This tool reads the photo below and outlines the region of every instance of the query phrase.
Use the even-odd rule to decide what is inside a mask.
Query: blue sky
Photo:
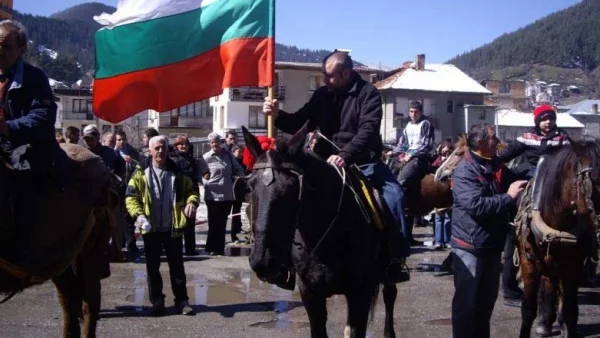
[[[295,45],[300,48],[323,49],[345,48],[352,50],[353,58],[367,64],[375,65],[396,66],[407,60],[413,60],[416,54],[425,53],[428,62],[439,63],[444,62],[456,55],[487,43],[505,33],[511,32],[549,14],[576,4],[581,0],[506,0],[500,1],[478,0],[311,0],[278,0],[276,4],[276,38],[278,42]],[[15,0],[14,7],[18,11],[46,16],[71,6],[90,1],[72,0]],[[118,0],[103,0],[107,4],[116,6]]]

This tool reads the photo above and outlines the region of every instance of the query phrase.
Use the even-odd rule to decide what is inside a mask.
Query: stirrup
[[[408,266],[406,264],[406,258],[402,258],[400,259],[392,259],[390,263],[386,266],[384,276],[386,284],[395,284],[410,281],[410,274]]]

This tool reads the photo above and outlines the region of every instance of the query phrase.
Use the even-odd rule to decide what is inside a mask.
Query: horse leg
[[[327,318],[326,297],[320,294],[316,294],[312,292],[305,287],[300,278],[299,283],[299,287],[301,298],[309,318],[311,334],[311,338],[327,338],[327,333],[326,326]]]
[[[385,316],[384,337],[389,338],[396,338],[394,327],[394,307],[397,295],[397,288],[395,284],[390,284],[384,283],[383,288],[383,296],[385,307]]]
[[[94,270],[94,266],[86,266],[85,269],[79,279],[80,283],[82,283],[83,293],[83,327],[84,337],[91,338],[96,337],[96,329],[101,303],[101,284],[99,276]]]
[[[543,337],[552,335],[552,325],[556,319],[557,307],[557,282],[556,278],[552,278],[545,276],[541,276],[540,284],[541,288],[540,296],[541,298],[541,318],[536,328],[536,333]]]
[[[81,289],[77,282],[77,278],[74,273],[71,267],[69,267],[59,275],[52,279],[52,280],[56,287],[59,301],[63,311],[63,337],[81,337],[79,318],[81,312],[82,306]]]
[[[364,287],[352,293],[346,295],[348,313],[347,311],[347,323],[344,332],[344,338],[361,338],[366,337],[366,333],[370,307],[371,307],[371,302],[374,296],[378,296],[378,294],[373,294],[374,289],[371,287]]]
[[[578,291],[579,275],[580,269],[573,269],[575,270],[564,274],[561,280],[562,313],[566,329],[566,337],[570,338],[577,337],[578,308]]]
[[[540,281],[538,273],[534,264],[534,262],[528,261],[525,255],[521,249],[521,277],[524,283],[523,298],[521,309],[522,322],[519,337],[523,338],[530,337],[531,330],[537,313],[538,290]]]

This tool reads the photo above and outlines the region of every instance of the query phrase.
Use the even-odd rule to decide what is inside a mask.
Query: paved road
[[[101,320],[98,327],[98,336],[106,337],[309,337],[308,321],[297,292],[290,292],[259,282],[249,268],[246,257],[211,257],[202,255],[185,260],[189,296],[198,314],[192,318],[172,313],[160,318],[150,317],[147,296],[145,266],[141,257],[135,262],[112,264],[112,276],[103,281]],[[399,286],[395,320],[398,337],[451,337],[451,300],[453,293],[452,275],[435,270],[437,266],[445,257],[448,252],[436,252],[423,247],[415,250],[409,261],[409,266],[413,269],[412,280]],[[0,337],[58,337],[61,333],[61,313],[52,283],[47,283],[27,290],[0,307]],[[600,289],[581,289],[580,294],[580,331],[584,337],[600,337]],[[516,337],[520,321],[520,309],[507,307],[500,300],[496,305],[492,321],[492,337]],[[345,300],[341,297],[334,297],[328,301],[329,315],[328,330],[331,337],[342,336],[345,320]],[[384,310],[381,298],[375,311],[375,318],[370,328],[369,337],[382,337]],[[167,306],[173,306],[166,263],[161,267],[167,296]],[[431,228],[417,228],[416,232],[421,239],[429,239]],[[199,242],[202,243],[206,233],[206,223],[197,226]],[[203,219],[204,215],[200,210],[198,218]]]

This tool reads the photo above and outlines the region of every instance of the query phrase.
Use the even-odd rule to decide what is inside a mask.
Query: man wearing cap
[[[507,162],[521,155],[527,160],[522,164],[513,169],[517,177],[528,179],[537,177],[536,173],[544,170],[544,156],[558,147],[569,144],[570,139],[567,133],[556,126],[557,115],[554,107],[547,105],[542,105],[533,110],[533,116],[535,125],[532,130],[524,133],[515,140],[512,144],[499,154],[500,159]],[[505,305],[520,307],[522,292],[519,288],[516,279],[517,269],[513,264],[512,259],[516,244],[515,234],[510,233],[506,240],[503,259],[503,292]],[[531,198],[532,208],[538,211],[540,202],[540,184],[534,179]],[[548,331],[552,323],[547,323],[548,319],[546,315],[538,324],[538,330]]]
[[[536,171],[542,170],[544,155],[550,152],[554,149],[569,144],[570,140],[569,135],[563,130],[556,126],[556,122],[557,116],[554,107],[547,105],[543,105],[536,108],[533,112],[534,121],[535,125],[533,129],[524,133],[515,140],[512,144],[499,154],[499,158],[505,162],[507,162],[523,154],[526,159],[525,163],[514,170],[516,175],[530,179],[536,176]],[[532,196],[533,207],[536,211],[539,206],[539,190],[534,181]]]
[[[113,172],[116,175],[122,180],[124,180],[125,174],[125,164],[123,160],[114,149],[105,146],[100,143],[100,133],[95,125],[87,125],[83,131],[83,136],[85,143],[90,151],[102,158],[104,162]]]

